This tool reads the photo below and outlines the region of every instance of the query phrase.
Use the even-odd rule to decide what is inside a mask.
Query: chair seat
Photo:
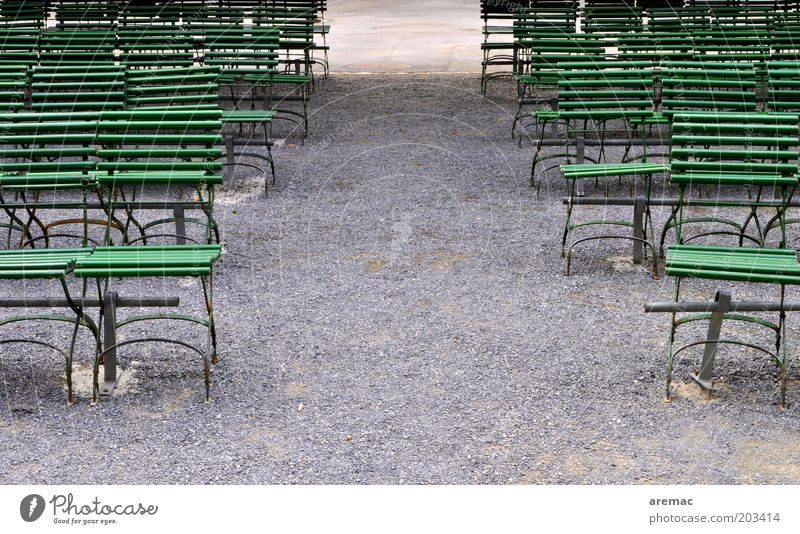
[[[0,279],[12,279],[55,278],[63,277],[74,268],[77,259],[91,255],[92,248],[47,248],[45,249],[0,250]]]
[[[94,174],[86,174],[77,172],[42,172],[40,173],[12,174],[0,174],[0,188],[9,189],[26,189],[30,190],[61,189],[75,189],[92,188],[96,186],[97,181]]]
[[[629,109],[619,108],[615,109],[584,109],[564,110],[562,109],[558,111],[558,118],[573,120],[605,120],[624,119],[628,120],[635,119],[640,120],[645,119],[653,115],[653,111],[646,109]]]
[[[670,123],[670,118],[662,114],[662,112],[653,112],[650,116],[640,117],[631,117],[627,119],[632,123],[649,125],[668,124]]]
[[[535,111],[530,114],[535,118],[539,120],[555,120],[559,118],[559,111]]]
[[[522,84],[527,84],[556,85],[558,80],[558,75],[554,72],[543,72],[539,74],[525,75],[518,75],[514,76],[514,80]]]
[[[483,50],[507,50],[512,49],[516,46],[514,42],[485,42],[480,45]]]
[[[311,75],[299,74],[278,74],[266,76],[262,75],[255,74],[244,76],[245,81],[252,82],[257,82],[265,79],[273,83],[296,84],[310,84],[312,80]]]
[[[223,177],[216,174],[208,174],[203,171],[156,171],[134,172],[119,172],[115,174],[100,174],[97,178],[98,183],[103,184],[143,184],[158,185],[162,184],[169,185],[193,185],[203,183],[211,185],[219,185],[223,183]]]
[[[259,123],[270,122],[276,116],[276,112],[265,110],[223,110],[223,114],[222,118],[223,122],[236,123]]]
[[[783,249],[682,245],[670,245],[668,249],[666,264],[666,274],[673,276],[735,281],[786,284],[800,284],[800,269],[795,250]]]
[[[771,174],[764,174],[748,172],[696,172],[676,173],[672,172],[670,179],[673,183],[682,184],[732,185],[775,186],[796,186],[798,182],[797,176],[786,176]]]
[[[75,267],[74,274],[79,277],[105,278],[118,277],[207,276],[211,273],[213,263],[220,257],[221,245],[166,245],[164,246],[135,246],[97,247],[91,255],[79,258]]]
[[[663,163],[634,163],[606,164],[596,164],[592,163],[582,164],[568,164],[560,166],[562,173],[566,179],[590,178],[597,177],[632,175],[643,175],[665,173],[669,171],[669,164]]]

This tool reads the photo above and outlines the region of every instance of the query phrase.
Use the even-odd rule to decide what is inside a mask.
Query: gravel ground
[[[514,104],[510,82],[495,82],[489,100],[476,95],[477,75],[335,75],[319,83],[313,101],[312,134],[304,145],[282,124],[277,133],[288,138],[276,151],[278,182],[264,198],[261,175],[241,167],[234,187],[219,196],[217,210],[226,249],[214,282],[223,355],[213,374],[212,403],[204,404],[200,361],[188,353],[154,345],[129,349],[120,355],[125,377],[117,394],[89,407],[87,350],[76,361],[79,389],[75,406],[65,407],[63,366],[57,355],[0,345],[4,403],[0,411],[0,483],[233,484],[312,483],[800,483],[800,390],[797,369],[790,371],[789,408],[778,407],[777,373],[762,355],[734,349],[721,351],[716,372],[722,391],[710,399],[689,382],[688,375],[698,364],[697,353],[677,362],[673,403],[663,403],[668,316],[643,314],[644,302],[671,300],[672,279],[652,280],[645,267],[633,267],[626,242],[593,242],[577,250],[571,277],[566,277],[558,246],[565,212],[560,200],[565,188],[557,174],[544,177],[540,197],[528,185],[531,147],[518,148],[508,135]],[[172,280],[119,285],[123,294],[191,292],[197,284]],[[696,282],[686,289],[689,297],[710,298],[715,284]],[[580,207],[579,218],[606,212],[626,218],[626,210]],[[49,327],[25,326],[21,330],[60,340]],[[736,286],[736,297],[760,294],[765,288]],[[183,326],[168,333],[189,338],[198,331]],[[799,334],[793,326],[791,356],[796,361]],[[186,295],[181,304],[197,309],[200,300]],[[730,332],[753,337],[749,329],[736,325]],[[166,335],[162,325],[146,331]],[[656,210],[656,226],[666,216]]]

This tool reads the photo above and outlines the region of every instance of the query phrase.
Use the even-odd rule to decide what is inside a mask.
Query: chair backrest
[[[0,28],[9,29],[13,28],[26,30],[35,35],[42,29],[46,15],[46,7],[44,1],[13,0],[4,0],[0,5]]]
[[[85,31],[112,32],[116,29],[120,6],[116,2],[71,0],[59,0],[55,5],[55,11],[56,29],[66,31],[74,31],[81,30]]]
[[[558,63],[578,59],[594,58],[598,61],[604,59],[606,48],[604,43],[595,36],[589,36],[585,34],[572,34],[570,35],[537,37],[532,39],[518,41],[518,45],[527,51],[529,66],[529,76],[533,79],[535,84],[542,85],[556,85],[558,80]]]
[[[782,9],[773,15],[771,33],[785,32],[797,34],[798,30],[800,30],[800,12],[797,5],[792,9]]]
[[[116,35],[119,7],[117,3],[97,1],[63,0],[55,3],[55,28],[43,29],[40,40],[40,65],[56,66],[73,65],[84,65],[95,62],[115,62]]]
[[[690,36],[682,32],[645,32],[637,34],[627,34],[619,35],[617,39],[618,50],[617,59],[636,61],[640,60],[652,62],[656,68],[670,61],[683,61],[692,59],[694,55],[694,45]]]
[[[528,0],[510,0],[505,2],[494,0],[481,0],[480,9],[484,35],[488,36],[493,33],[497,33],[500,28],[511,28],[515,15],[518,10],[529,8],[531,2]]]
[[[97,115],[93,113],[51,113],[20,112],[11,114],[0,114],[0,188],[49,188],[85,186],[93,183],[96,151],[95,141],[97,122]]]
[[[581,61],[559,62],[558,67],[559,71],[558,90],[558,105],[559,117],[565,118],[594,120],[637,119],[651,116],[654,110],[653,91],[654,87],[652,65],[645,61],[636,62],[632,61],[597,60],[593,58]]]
[[[244,25],[244,20],[248,13],[246,9],[238,6],[230,6],[215,4],[204,4],[201,9],[194,7],[184,10],[184,20],[183,25],[188,28],[194,33],[201,35],[206,28],[225,28]]]
[[[15,112],[28,106],[28,66],[22,65],[0,64],[0,110],[3,112]]]
[[[648,19],[647,26],[647,30],[656,33],[673,33],[677,32],[692,35],[699,32],[708,31],[711,27],[711,22],[707,8],[700,6],[675,6],[663,7],[655,6],[646,8],[646,15]]]
[[[195,59],[195,41],[187,28],[189,22],[181,18],[181,5],[177,2],[134,2],[124,2],[120,10],[117,34],[121,61],[131,69],[148,69],[166,67],[191,67]]]
[[[612,2],[595,2],[588,0],[582,12],[581,26],[582,32],[604,35],[614,35],[622,33],[639,33],[643,31],[643,10],[632,1]]]
[[[143,2],[129,1],[124,3],[121,7],[119,15],[119,30],[125,29],[155,27],[153,26],[178,26],[181,21],[181,7],[179,3],[165,1],[159,2],[148,1]]]
[[[194,62],[194,40],[191,34],[179,26],[168,24],[137,26],[131,25],[121,26],[118,32],[120,59],[121,63],[132,69],[148,69],[166,67],[191,67]]]
[[[769,90],[766,105],[768,111],[777,112],[800,112],[800,60],[795,61],[771,61],[767,62],[768,84]]]
[[[17,65],[23,64],[29,69],[38,62],[38,54],[39,36],[37,31],[28,28],[20,27],[8,27],[0,26],[0,66],[8,64]]]
[[[85,65],[92,63],[111,63],[115,61],[116,33],[115,29],[86,30],[82,29],[51,29],[42,32],[40,39],[40,65],[48,66]]]
[[[272,28],[279,30],[279,49],[290,61],[299,61],[304,63],[304,72],[308,72],[310,68],[310,51],[315,48],[314,35],[314,22],[316,18],[316,11],[313,7],[301,2],[276,2],[258,5],[253,11],[252,16],[254,26],[264,28]]]
[[[0,109],[4,112],[11,112],[22,109],[27,106],[28,71],[27,65],[0,64]]]
[[[553,1],[551,2],[533,2],[529,8],[521,6],[514,11],[514,39],[519,40],[531,39],[543,35],[553,35],[574,34],[576,30],[577,12],[579,3],[575,1]]]
[[[745,29],[739,29],[732,27],[724,30],[717,30],[696,34],[693,39],[696,56],[705,55],[714,61],[730,60],[739,61],[748,61],[755,64],[763,63],[768,59],[770,52],[770,35],[765,31],[760,31]]]
[[[232,26],[234,27],[205,27],[204,32],[204,53],[203,64],[207,66],[215,66],[221,69],[221,75],[228,77],[237,77],[247,74],[268,74],[277,72],[279,50],[279,30],[275,28],[254,26],[255,27]]]
[[[770,60],[786,60],[790,61],[795,60],[800,60],[800,40],[798,37],[800,34],[800,20],[796,27],[776,27],[770,34]]]
[[[210,109],[219,109],[219,81],[220,70],[218,66],[203,66],[199,67],[165,68],[146,70],[128,71],[127,82],[127,105],[129,109],[139,108],[152,109],[171,109],[186,108],[199,109],[204,107]]]
[[[36,111],[94,111],[125,108],[125,67],[111,63],[102,64],[96,63],[82,66],[40,66],[33,73],[31,81],[31,110]]]
[[[313,28],[316,12],[313,6],[300,2],[274,2],[258,5],[252,12],[253,24],[259,26],[265,26],[279,28],[281,33],[281,45],[284,49],[288,45],[308,45],[313,44]]]
[[[692,112],[676,112],[673,117],[670,152],[671,181],[681,183],[709,183],[721,185],[797,185],[798,114],[780,113]]]
[[[776,15],[775,2],[770,2],[769,5],[757,4],[749,2],[740,5],[716,6],[711,7],[709,11],[711,22],[714,27],[725,31],[733,29],[756,31],[767,33],[773,26]]]
[[[663,115],[670,117],[677,111],[756,111],[757,105],[756,93],[757,77],[751,62],[718,61],[696,59],[691,61],[668,62],[661,71],[662,80],[661,103]]]
[[[100,112],[97,139],[99,144],[98,183],[165,184],[172,185],[184,184],[193,185],[222,183],[221,170],[221,110],[155,110],[137,109],[126,111]]]

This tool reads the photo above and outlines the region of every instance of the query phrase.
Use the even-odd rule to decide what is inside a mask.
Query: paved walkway
[[[402,2],[392,2],[377,0],[330,0],[327,18],[332,28],[328,40],[331,50],[332,69],[337,72],[479,72],[481,59],[480,43],[482,38],[479,0],[456,1],[448,0],[409,0]]]

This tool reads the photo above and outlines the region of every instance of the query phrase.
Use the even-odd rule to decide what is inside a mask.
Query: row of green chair
[[[231,173],[237,165],[237,155],[260,159],[268,164],[274,183],[275,169],[272,154],[272,122],[277,116],[270,99],[270,81],[249,70],[240,71],[229,69],[221,71],[219,66],[186,67],[130,70],[120,65],[95,63],[79,66],[37,67],[30,76],[24,75],[24,67],[7,66],[9,91],[3,96],[9,103],[9,111],[25,109],[41,112],[62,112],[148,109],[219,110],[223,122],[239,129],[238,135],[233,130],[225,134],[227,164]],[[236,107],[222,109],[220,99],[220,80],[227,76],[252,76],[252,83],[260,82],[265,94],[263,106],[256,106],[256,98],[250,98],[248,107],[237,101]],[[249,147],[259,138],[251,135],[243,136],[245,124],[262,130],[265,152],[239,149]],[[270,72],[260,67],[258,72]]]
[[[795,113],[723,111],[675,111],[672,116],[669,155],[667,162],[627,164],[620,169],[611,164],[561,165],[562,172],[572,186],[567,202],[565,239],[568,275],[574,246],[595,239],[629,239],[652,250],[654,277],[658,275],[658,257],[668,231],[674,232],[674,242],[666,250],[666,274],[675,278],[673,303],[647,304],[646,311],[670,312],[671,316],[668,341],[666,395],[671,399],[671,382],[676,360],[697,346],[704,349],[700,371],[690,376],[704,389],[714,390],[712,370],[715,356],[720,346],[736,346],[754,349],[766,354],[780,370],[779,395],[781,405],[785,405],[788,379],[787,312],[798,309],[797,304],[786,302],[786,286],[800,284],[800,267],[796,251],[788,247],[787,230],[788,214],[798,183],[799,116]],[[645,179],[645,194],[628,202],[623,199],[578,197],[573,186],[578,179],[599,176],[602,172],[612,176],[625,172]],[[572,209],[581,204],[604,206],[635,206],[633,222],[612,219],[579,223],[571,222]],[[742,282],[777,286],[777,300],[732,302],[728,285]],[[765,327],[772,333],[772,341],[763,345],[720,335],[723,321]],[[716,280],[720,287],[713,302],[686,302],[682,289],[694,279]],[[593,224],[615,225],[632,228],[633,234],[591,235],[568,243],[566,235]],[[671,206],[671,212],[662,230],[660,247],[649,217],[649,209],[653,206]],[[652,198],[649,178],[660,173],[667,176],[667,183],[678,192],[674,197]],[[688,326],[708,322],[708,335],[700,341],[679,342],[678,334]],[[777,313],[777,320],[765,317],[766,312]],[[688,231],[699,223],[701,231]]]
[[[650,62],[606,60],[601,56],[591,56],[558,63],[557,68],[557,97],[552,100],[552,108],[534,111],[529,115],[533,121],[524,126],[536,128],[535,152],[531,168],[531,183],[535,186],[538,162],[555,157],[574,157],[573,146],[576,139],[598,138],[599,153],[594,163],[605,162],[605,139],[620,133],[627,142],[622,162],[631,161],[631,148],[640,141],[645,150],[640,158],[647,158],[648,134],[653,126],[664,125],[668,127],[676,110],[756,111],[758,103],[755,95],[756,76],[751,64],[727,62],[673,62],[656,70]],[[546,155],[542,152],[547,126],[553,123],[563,124],[566,153]]]
[[[490,66],[512,66],[513,75],[525,74],[520,68],[520,58],[524,60],[528,55],[523,42],[546,37],[564,37],[577,32],[600,40],[609,47],[626,45],[655,57],[666,53],[665,46],[673,46],[683,50],[699,36],[706,35],[705,41],[697,48],[703,52],[729,51],[737,39],[749,45],[759,42],[762,47],[772,45],[785,53],[795,53],[797,49],[791,37],[800,30],[800,18],[795,10],[798,6],[796,2],[776,2],[772,5],[729,5],[691,4],[683,6],[683,2],[651,2],[638,6],[631,2],[588,2],[581,8],[577,2],[528,0],[515,2],[482,2],[482,18],[484,22],[484,35],[481,86],[484,93],[486,84],[490,79],[510,75],[508,71],[489,72]],[[499,35],[503,40],[495,41],[490,38]],[[493,19],[501,24],[491,26]]]
[[[601,58],[631,61],[650,61],[657,72],[677,62],[717,62],[750,63],[760,84],[762,98],[766,98],[768,71],[768,63],[776,61],[800,61],[800,49],[796,46],[773,50],[768,43],[763,45],[748,34],[739,36],[689,37],[680,34],[651,37],[643,35],[637,35],[611,44],[588,34],[573,34],[560,37],[538,37],[519,41],[517,74],[518,108],[516,118],[523,116],[527,106],[534,105],[556,85],[558,63],[582,58],[589,55]],[[618,46],[616,51],[609,53],[609,47],[614,43]]]
[[[84,247],[91,242],[113,242],[113,233],[118,231],[122,243],[137,243],[175,234],[154,233],[153,228],[177,222],[170,218],[141,224],[136,215],[135,203],[129,202],[140,189],[156,186],[192,187],[197,199],[190,203],[206,214],[201,220],[188,219],[202,225],[204,236],[199,242],[219,241],[219,231],[213,216],[214,187],[222,184],[221,113],[217,110],[143,110],[69,113],[46,113],[24,112],[0,115],[0,205],[9,217],[8,232],[19,232],[18,247],[34,246],[42,241],[49,247],[54,228],[67,224],[82,223],[83,229],[79,237]],[[48,208],[48,202],[39,202],[41,193],[73,191],[74,202],[59,206],[81,211],[81,216],[50,222],[42,221],[37,211]],[[105,217],[98,221],[86,215],[90,195],[101,201]],[[93,224],[105,225],[105,233],[101,241],[89,238],[89,226]],[[174,198],[166,198],[160,203],[167,207]],[[117,206],[124,210],[125,220],[121,221]],[[168,188],[166,193],[173,196],[176,192]],[[38,235],[33,235],[32,228],[38,228]],[[138,237],[130,234],[138,230]]]
[[[0,279],[12,279],[20,287],[37,280],[59,280],[65,298],[35,297],[41,286],[25,291],[25,299],[0,298],[1,307],[50,308],[66,307],[74,312],[73,316],[56,313],[14,315],[0,320],[0,326],[27,320],[48,320],[71,323],[73,330],[68,350],[32,339],[1,339],[0,344],[31,342],[61,352],[66,358],[68,402],[72,402],[71,368],[79,327],[88,327],[94,338],[93,404],[98,399],[100,362],[115,367],[117,349],[138,342],[162,341],[184,347],[203,357],[206,401],[210,395],[210,365],[217,361],[217,336],[214,322],[212,265],[220,256],[219,231],[213,216],[214,188],[222,183],[220,157],[221,112],[213,109],[141,109],[130,111],[106,111],[63,113],[16,112],[0,116],[0,204],[10,217],[9,231],[19,230],[21,249],[0,252]],[[155,313],[116,319],[116,283],[111,280],[145,277],[167,278],[188,276],[200,278],[204,312],[200,315],[180,313]],[[198,224],[204,236],[191,245],[159,245],[154,242],[175,237],[185,241],[191,237],[153,230],[177,221],[170,218],[139,222],[136,195],[148,191],[162,196],[163,200],[149,200],[150,205],[170,206],[186,187],[194,190],[195,201],[181,200],[180,205],[196,204],[204,216],[180,221]],[[180,340],[152,337],[116,342],[116,333],[109,338],[107,333],[134,323],[154,320],[175,320],[201,325],[206,333],[207,347]],[[41,221],[40,210],[57,207],[62,213],[79,211],[80,216],[49,222]],[[81,248],[55,249],[49,247],[56,238],[78,240]],[[88,198],[97,196],[103,217],[92,220]],[[135,307],[160,306],[158,298],[132,299]],[[79,223],[84,230],[78,235],[54,230],[59,227]],[[102,225],[104,235],[98,240],[89,237],[89,225]],[[80,297],[68,287],[69,274],[80,280]],[[97,298],[88,298],[89,280],[96,280]],[[100,318],[92,319],[85,309],[92,306],[101,308]],[[54,200],[39,199],[44,193],[57,194]],[[138,228],[140,237],[129,236],[133,228]],[[30,230],[36,225],[42,230],[36,235]]]
[[[135,9],[132,17],[120,15],[118,28],[116,12],[101,3],[61,2],[56,11],[57,27],[47,30],[36,27],[0,26],[0,63],[23,64],[32,70],[35,65],[57,66],[83,66],[89,63],[121,63],[133,69],[159,67],[171,68],[191,66],[196,63],[220,66],[223,72],[220,82],[226,84],[244,83],[249,87],[245,96],[252,98],[252,89],[262,88],[271,107],[266,109],[301,125],[304,140],[308,131],[308,103],[314,80],[311,55],[314,49],[313,28],[319,2],[292,2],[267,2],[248,7],[197,4],[193,13],[185,13],[189,6],[171,10],[162,18],[145,18],[145,14],[168,6],[156,6],[149,10]],[[289,94],[279,95],[273,90],[276,85],[289,87]],[[283,104],[293,101],[300,102],[301,110],[294,110]]]
[[[55,350],[65,356],[69,404],[73,402],[72,363],[79,329],[88,328],[94,340],[93,403],[109,383],[109,369],[115,370],[117,350],[132,343],[162,341],[188,349],[203,357],[206,401],[210,396],[210,365],[216,363],[218,351],[213,302],[213,264],[220,257],[219,230],[213,215],[214,188],[222,184],[221,129],[224,122],[264,124],[274,117],[272,109],[219,110],[219,84],[225,65],[186,68],[166,62],[157,69],[146,69],[144,60],[134,70],[104,62],[79,62],[77,48],[66,51],[65,37],[73,31],[82,38],[92,34],[79,17],[63,16],[74,8],[76,14],[98,3],[60,2],[59,32],[48,51],[76,58],[74,63],[32,66],[0,53],[0,82],[10,104],[6,113],[0,114],[0,206],[8,216],[7,233],[21,236],[15,245],[23,248],[0,252],[0,279],[13,280],[16,288],[24,288],[24,298],[2,297],[0,307],[50,308],[50,313],[17,315],[0,319],[0,326],[27,320],[52,320],[71,324],[72,334],[68,348],[35,339],[0,339],[0,345],[28,342]],[[117,298],[121,278],[198,277],[202,290],[203,314],[154,313],[116,319],[116,307],[178,306],[178,298]],[[116,342],[116,330],[141,321],[176,320],[200,325],[205,331],[206,346],[166,337],[147,337]],[[139,209],[180,207],[182,217],[148,220],[139,216]],[[156,245],[164,239],[195,240],[180,226],[193,222],[202,229],[193,245]],[[59,280],[64,298],[36,297],[47,280]],[[181,211],[189,204],[201,209],[202,217],[187,219]],[[49,248],[70,238],[80,243],[80,248]],[[56,207],[60,220],[47,220],[41,212]],[[105,361],[106,384],[101,388],[99,366]],[[93,237],[90,226],[101,226],[102,238]],[[90,280],[97,285],[97,298],[89,295]],[[93,319],[86,309],[100,307],[100,315]],[[75,235],[66,228],[77,223],[83,229]],[[70,309],[73,314],[53,313],[56,307]],[[174,222],[175,234],[160,230]],[[180,190],[193,189],[189,202]],[[102,25],[104,16],[98,11],[93,17]],[[94,49],[104,54],[104,45]]]

